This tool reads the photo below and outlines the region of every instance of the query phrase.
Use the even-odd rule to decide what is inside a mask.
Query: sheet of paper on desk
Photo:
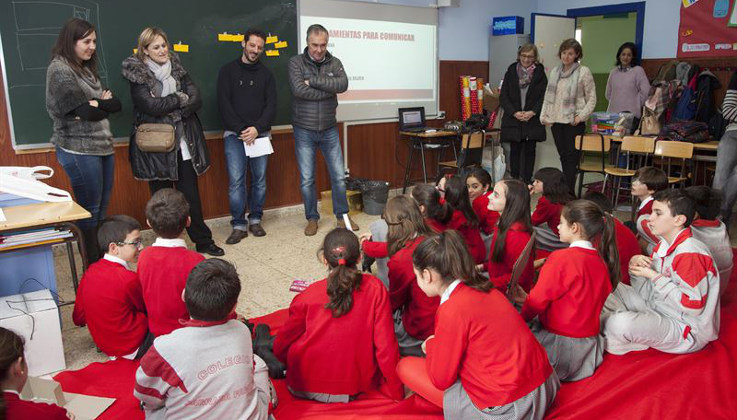
[[[3,210],[2,212],[2,208],[0,208],[0,222],[4,222],[8,220],[6,218],[5,216]]]
[[[271,154],[273,153],[273,148],[270,140],[270,136],[257,137],[254,142],[249,145],[244,142],[244,146],[246,155],[253,158]]]

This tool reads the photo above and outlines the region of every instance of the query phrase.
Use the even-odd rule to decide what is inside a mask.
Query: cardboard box
[[[0,326],[11,330],[23,337],[25,344],[25,354],[29,370],[29,376],[40,376],[66,369],[61,332],[61,327],[58,307],[49,290],[45,289],[23,294],[4,297],[0,298]]]
[[[349,215],[355,215],[363,211],[363,204],[361,191],[356,190],[345,190],[349,208]],[[323,216],[329,215],[333,215],[332,196],[332,190],[321,191],[320,210]]]
[[[49,403],[58,405],[74,415],[76,420],[91,420],[95,419],[114,403],[116,399],[110,398],[97,397],[63,392],[59,383],[49,379],[43,379],[30,376],[21,392],[21,399],[29,401]]]

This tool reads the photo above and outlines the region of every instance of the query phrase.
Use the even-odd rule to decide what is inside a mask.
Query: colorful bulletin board
[[[677,58],[737,56],[737,0],[681,0],[680,21]]]

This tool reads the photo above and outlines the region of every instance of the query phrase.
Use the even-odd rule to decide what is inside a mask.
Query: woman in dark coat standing
[[[538,52],[535,44],[526,44],[519,49],[517,61],[510,65],[504,77],[500,97],[500,105],[504,111],[501,128],[501,141],[510,143],[511,155],[508,159],[511,176],[531,184],[536,152],[536,143],[546,140],[546,131],[539,119],[544,97],[547,81],[543,66],[538,63]]]
[[[187,231],[198,252],[216,256],[224,255],[224,251],[214,244],[211,231],[204,222],[197,178],[209,168],[210,161],[202,127],[196,113],[202,104],[200,93],[176,55],[171,53],[166,35],[160,28],[149,28],[143,30],[138,39],[138,51],[122,62],[122,76],[130,82],[135,118],[129,146],[130,160],[133,174],[136,179],[148,181],[151,194],[163,188],[175,188],[183,193],[190,205],[190,224]],[[165,123],[174,126],[176,147],[171,151],[163,153],[145,152],[138,149],[135,140],[135,128],[142,123]]]

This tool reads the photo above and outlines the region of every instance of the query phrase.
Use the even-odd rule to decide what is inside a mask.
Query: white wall
[[[646,0],[643,40],[642,58],[672,58],[676,56],[681,2],[677,0]],[[538,13],[566,14],[567,9],[600,6],[633,2],[637,0],[538,0],[534,7]]]

